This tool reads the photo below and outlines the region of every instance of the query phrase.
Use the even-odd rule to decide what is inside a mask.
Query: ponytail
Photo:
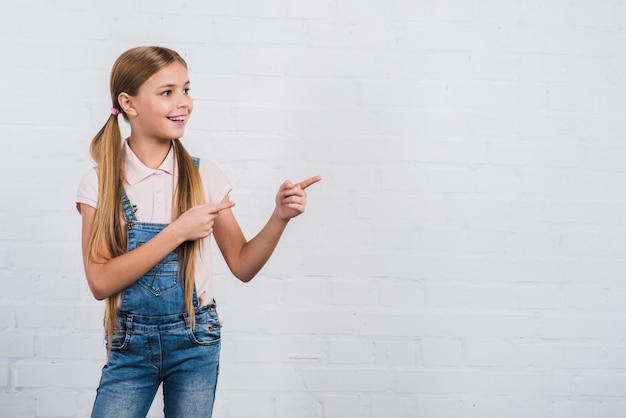
[[[178,169],[178,181],[176,197],[173,201],[172,215],[174,220],[184,213],[184,212],[194,206],[205,202],[204,192],[201,178],[197,169],[191,157],[178,138],[173,140]],[[178,248],[179,270],[179,274],[182,276],[184,289],[186,309],[192,324],[195,323],[195,313],[193,303],[193,294],[195,279],[195,263],[196,255],[201,251],[200,240],[195,241],[186,241]]]
[[[90,147],[91,156],[98,168],[98,205],[88,246],[89,258],[98,263],[103,263],[110,259],[127,252],[127,238],[121,206],[123,187],[122,141],[118,118],[112,114],[104,125],[92,140]],[[107,298],[105,320],[105,331],[111,343],[117,323],[117,315],[120,293]]]

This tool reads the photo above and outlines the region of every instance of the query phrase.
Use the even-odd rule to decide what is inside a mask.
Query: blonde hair
[[[112,114],[90,143],[90,153],[98,168],[99,174],[98,205],[88,247],[89,257],[96,262],[101,263],[127,252],[127,233],[121,205],[124,189],[124,167],[122,158],[122,138],[117,116]],[[127,117],[118,101],[119,94],[124,92],[131,96],[136,96],[141,85],[153,75],[171,63],[179,62],[187,67],[186,63],[180,55],[171,49],[160,47],[137,47],[124,52],[115,62],[112,68],[110,79],[110,90],[113,106],[128,121]],[[205,201],[201,178],[191,157],[178,138],[173,140],[178,172],[178,183],[173,201],[172,216],[173,220],[192,207]],[[195,270],[195,257],[200,249],[199,241],[187,241],[178,248],[179,270],[183,283],[186,309],[192,323],[195,321],[193,297]],[[105,324],[105,332],[111,342],[117,325],[119,304],[121,292],[108,298],[106,303]]]

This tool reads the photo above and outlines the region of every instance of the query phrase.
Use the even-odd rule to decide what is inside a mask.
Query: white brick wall
[[[216,268],[219,310],[225,321],[222,363],[215,416],[225,418],[559,418],[622,418],[626,409],[626,133],[626,2],[619,0],[440,0],[122,1],[32,0],[1,3],[0,127],[3,133],[0,167],[0,417],[83,417],[89,414],[105,353],[102,343],[102,304],[93,300],[83,277],[79,246],[80,221],[73,204],[77,181],[89,166],[88,143],[109,113],[108,76],[112,61],[124,50],[135,45],[160,44],[178,49],[188,60],[196,107],[186,140],[191,152],[218,162],[233,182],[236,213],[247,235],[255,234],[271,212],[275,190],[283,179],[323,174],[323,182],[311,188],[308,213],[292,223],[273,258],[255,281],[245,286],[233,279],[218,256]],[[163,402],[157,398],[149,416],[159,417]]]

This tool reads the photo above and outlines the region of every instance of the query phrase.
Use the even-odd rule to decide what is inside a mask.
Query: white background
[[[192,154],[215,161],[232,180],[236,214],[248,238],[255,235],[270,214],[279,183],[321,174],[325,180],[310,188],[308,212],[293,221],[272,260],[251,284],[238,284],[219,258],[215,267],[218,305],[224,321],[221,372],[214,417],[245,418],[468,418],[618,418],[626,411],[626,35],[626,2],[619,0],[271,0],[265,1],[41,0],[1,2],[0,14],[0,417],[87,417],[106,355],[102,342],[102,304],[92,298],[83,275],[79,246],[80,218],[73,205],[78,180],[91,165],[87,146],[109,113],[108,75],[114,59],[126,49],[138,45],[164,45],[178,50],[189,63],[195,109],[185,141]],[[150,416],[159,417],[162,401],[157,398]]]

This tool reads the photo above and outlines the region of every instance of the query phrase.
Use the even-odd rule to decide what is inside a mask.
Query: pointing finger
[[[235,202],[231,201],[226,202],[222,203],[212,206],[209,213],[218,213],[223,210],[231,208],[235,206]]]
[[[323,178],[320,176],[316,176],[309,178],[298,183],[298,185],[301,189],[305,189],[310,186],[320,181]]]

